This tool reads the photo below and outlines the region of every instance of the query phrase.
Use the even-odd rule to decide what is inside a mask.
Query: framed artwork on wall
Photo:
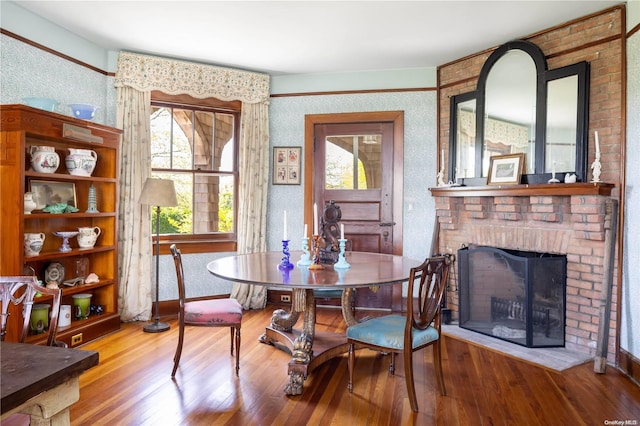
[[[301,176],[301,147],[273,147],[273,176],[272,180],[274,185],[299,185],[301,182],[300,174]]]

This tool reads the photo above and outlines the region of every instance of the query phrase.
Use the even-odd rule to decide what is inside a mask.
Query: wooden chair
[[[179,363],[183,346],[185,325],[217,327],[230,327],[231,335],[231,355],[234,355],[234,341],[236,348],[236,374],[238,376],[241,338],[242,305],[232,298],[203,300],[186,302],[185,282],[180,250],[173,243],[170,248],[175,264],[179,294],[179,313],[178,317],[179,329],[179,339],[174,358],[174,366],[171,376],[175,377]]]
[[[5,341],[7,323],[10,315],[9,306],[12,302],[15,305],[22,305],[22,312],[23,320],[22,327],[19,338],[19,342],[23,343],[28,335],[30,324],[30,318],[35,296],[39,294],[52,296],[51,311],[49,322],[47,344],[49,346],[60,346],[67,347],[65,343],[55,341],[56,337],[62,293],[62,289],[50,289],[39,285],[34,276],[13,276],[11,277],[0,277],[0,295],[2,303],[0,334],[0,340]]]
[[[348,390],[352,393],[355,356],[355,349],[365,347],[391,354],[390,371],[392,375],[395,371],[395,354],[403,353],[405,380],[412,411],[418,412],[418,408],[413,373],[413,353],[432,344],[436,379],[442,395],[446,395],[441,363],[441,351],[440,347],[441,325],[440,311],[444,292],[447,284],[451,257],[447,255],[428,258],[419,266],[411,269],[408,283],[407,312],[406,316],[398,315],[389,315],[373,318],[349,327],[346,334],[349,346],[348,366],[349,370]]]

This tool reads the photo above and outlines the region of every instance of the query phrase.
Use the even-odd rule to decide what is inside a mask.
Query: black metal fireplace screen
[[[554,254],[500,249],[492,247],[477,246],[463,248],[458,251],[458,271],[460,306],[460,327],[529,347],[563,347],[565,343],[566,256]]]

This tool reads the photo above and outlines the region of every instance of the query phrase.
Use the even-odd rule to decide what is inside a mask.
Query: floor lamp
[[[159,235],[160,213],[160,208],[177,206],[177,201],[174,182],[171,180],[152,178],[147,178],[144,185],[139,201],[143,205],[150,205],[156,207],[156,238],[155,261],[155,318],[154,322],[143,327],[144,332],[163,332],[170,328],[170,324],[159,321],[159,260],[160,252]]]

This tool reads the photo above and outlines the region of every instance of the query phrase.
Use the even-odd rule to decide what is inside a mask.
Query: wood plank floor
[[[303,395],[291,397],[282,393],[288,377],[286,367],[289,357],[285,352],[257,341],[275,308],[271,305],[264,310],[245,312],[242,329],[241,365],[239,378],[234,375],[233,359],[229,354],[229,329],[191,327],[187,331],[181,365],[174,381],[170,376],[177,339],[176,321],[171,319],[171,330],[160,334],[143,333],[143,323],[123,323],[123,330],[81,347],[100,351],[100,364],[82,375],[80,401],[71,408],[71,425],[80,425],[405,425],[604,425],[613,420],[629,421],[628,425],[640,424],[640,388],[612,367],[608,367],[605,374],[594,374],[591,362],[560,373],[533,365],[451,337],[444,338],[443,366],[448,396],[440,396],[436,389],[431,350],[423,351],[414,358],[420,413],[412,413],[407,400],[401,356],[394,376],[388,375],[388,357],[366,350],[357,352],[354,390],[351,395],[347,390],[347,356],[330,361],[314,371],[306,381]],[[318,309],[318,330],[345,331],[340,312],[332,309]]]

